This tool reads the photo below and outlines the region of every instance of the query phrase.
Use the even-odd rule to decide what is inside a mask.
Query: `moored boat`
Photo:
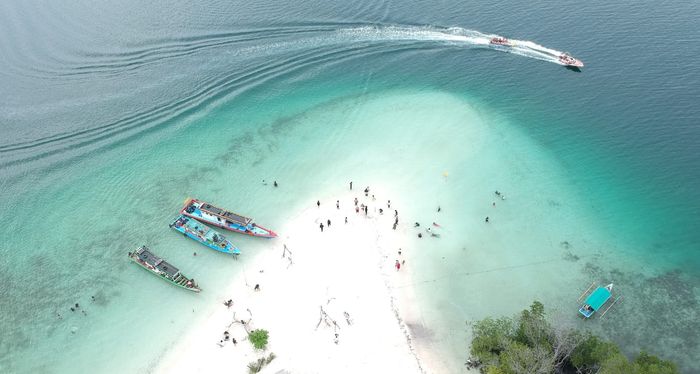
[[[273,238],[278,235],[272,231],[254,223],[252,218],[233,213],[199,200],[195,199],[187,199],[181,213],[182,214],[195,219],[201,222],[223,228],[232,231],[258,237]]]
[[[584,64],[579,60],[573,57],[566,53],[563,53],[557,57],[560,63],[566,66],[569,66],[579,68],[584,66]]]
[[[229,241],[225,236],[210,228],[204,224],[194,219],[180,214],[170,225],[171,228],[200,243],[208,247],[217,251],[229,254],[238,255],[240,254],[240,250]]]
[[[507,38],[498,36],[499,37],[494,37],[490,40],[490,44],[494,45],[509,46],[513,46],[514,44],[509,40]]]
[[[612,297],[612,293],[613,283],[603,287],[599,287],[588,296],[585,301],[583,307],[582,305],[578,312],[586,318],[590,318],[596,311],[600,310],[605,303]],[[612,303],[603,313],[603,316],[611,306],[612,308]],[[588,290],[581,296],[583,297],[588,291]],[[616,302],[619,298],[614,301]],[[589,289],[593,287],[589,287]]]
[[[188,278],[178,270],[179,269],[154,254],[145,246],[141,246],[140,248],[133,252],[128,253],[130,259],[143,268],[162,279],[179,287],[196,292],[200,292],[201,290],[196,284],[194,278]]]

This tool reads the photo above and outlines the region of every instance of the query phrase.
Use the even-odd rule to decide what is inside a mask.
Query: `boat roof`
[[[155,267],[160,271],[165,273],[168,275],[173,278],[179,273],[179,269],[175,267],[167,262],[163,260]]]
[[[155,267],[161,262],[163,261],[161,258],[153,254],[146,246],[142,246],[137,252],[137,254],[140,260],[146,263]]]
[[[237,223],[241,225],[246,226],[253,220],[250,218],[230,212],[224,210],[220,208],[214,206],[208,203],[202,203],[200,209],[208,212],[222,217],[232,222]]]
[[[611,296],[611,291],[604,287],[598,287],[586,300],[586,304],[590,305],[594,310],[598,310]]]
[[[148,264],[154,267],[160,271],[165,273],[172,277],[174,277],[179,273],[179,269],[165,261],[161,258],[155,255],[145,246],[142,246],[137,252],[139,259]]]

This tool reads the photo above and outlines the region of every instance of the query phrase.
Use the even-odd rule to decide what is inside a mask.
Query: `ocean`
[[[48,3],[36,1],[0,2],[0,168],[0,269],[5,285],[0,291],[0,373],[148,372],[187,329],[224,298],[216,289],[246,270],[249,259],[277,242],[229,235],[244,253],[237,261],[183,239],[168,227],[187,197],[198,197],[255,217],[261,225],[275,229],[301,209],[346,188],[351,179],[359,186],[381,185],[396,193],[408,223],[400,229],[414,237],[408,260],[422,318],[413,325],[424,334],[418,344],[444,353],[445,372],[460,372],[467,355],[470,322],[490,315],[512,315],[537,298],[561,321],[601,334],[622,345],[627,354],[645,350],[677,362],[683,372],[694,372],[699,348],[700,234],[696,227],[700,210],[700,73],[693,64],[700,53],[699,8],[694,2],[474,2],[309,1],[283,4],[267,0],[255,2]],[[143,243],[197,279],[205,291],[197,296],[158,281],[129,262],[125,254]],[[591,283],[612,284],[623,298],[604,318],[585,322],[576,318],[577,298]],[[444,230],[440,238],[416,238],[412,222],[438,222]],[[557,65],[555,54],[566,50],[586,64],[579,72]],[[488,40],[497,33],[517,41],[512,49],[488,46]]]

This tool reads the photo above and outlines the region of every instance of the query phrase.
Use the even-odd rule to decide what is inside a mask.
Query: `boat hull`
[[[507,42],[490,41],[490,45],[501,46],[511,47],[514,45],[510,42],[505,41]]]
[[[277,237],[277,234],[271,230],[265,228],[256,224],[242,225],[231,222],[230,224],[225,221],[218,220],[210,215],[208,216],[203,214],[199,207],[194,207],[197,205],[206,204],[204,202],[194,199],[188,199],[180,214],[193,218],[201,222],[227,230],[251,236],[267,238],[273,238]],[[187,211],[190,206],[194,208],[192,211]]]
[[[225,254],[238,255],[241,253],[239,249],[222,235],[212,229],[207,228],[206,233],[197,232],[196,229],[189,226],[181,220],[188,220],[191,218],[182,214],[169,226],[187,237],[209,248]],[[210,238],[218,236],[223,240],[219,240],[220,244],[217,244]],[[196,222],[200,222],[197,219]]]
[[[612,294],[613,283],[603,287],[599,287],[594,291],[587,297],[583,306],[579,309],[579,313],[586,318],[590,318],[596,311],[600,310],[605,303],[611,298]]]
[[[558,60],[560,64],[567,67],[580,68],[584,67],[584,66],[583,62],[579,60],[572,57],[566,58],[564,58],[560,56],[559,60]]]
[[[188,287],[184,285],[180,284],[160,273],[155,272],[130,255],[129,257],[131,261],[137,264],[141,268],[151,274],[171,284],[183,289],[197,293],[201,292],[201,289],[198,287]]]

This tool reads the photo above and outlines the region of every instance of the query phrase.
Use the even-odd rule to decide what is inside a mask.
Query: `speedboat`
[[[500,37],[495,37],[490,40],[490,44],[494,45],[509,46],[513,46],[513,42],[512,44],[507,38],[498,36]]]
[[[584,66],[584,64],[579,60],[573,57],[566,53],[562,53],[558,58],[559,62],[563,65],[568,66],[575,67],[579,68]]]

